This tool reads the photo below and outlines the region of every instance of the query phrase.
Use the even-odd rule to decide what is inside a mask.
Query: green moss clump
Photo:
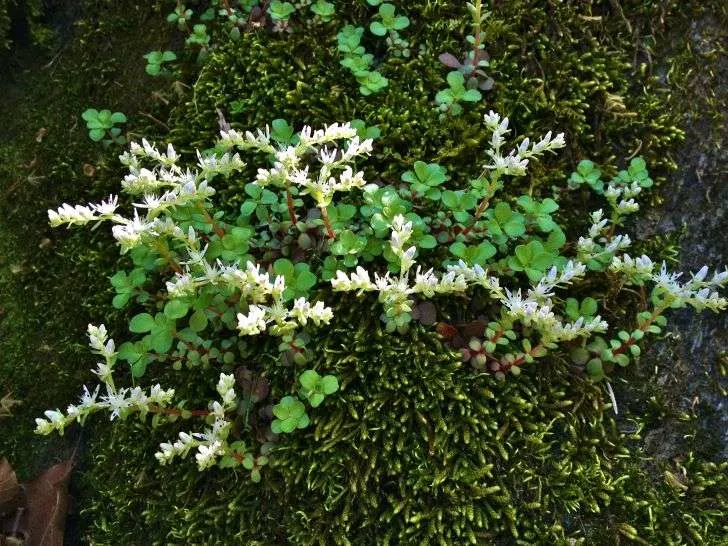
[[[647,476],[641,459],[630,447],[640,434],[621,432],[598,385],[577,378],[563,362],[525,370],[518,380],[499,382],[491,376],[470,371],[429,332],[416,330],[406,337],[393,337],[382,332],[376,304],[345,302],[331,330],[312,341],[318,370],[338,374],[343,389],[311,414],[311,427],[281,439],[260,484],[254,484],[243,474],[218,469],[199,474],[192,461],[161,468],[151,456],[158,443],[175,435],[168,427],[155,430],[134,422],[98,427],[93,446],[92,469],[84,474],[83,490],[94,492],[85,510],[94,544],[150,544],[484,544],[571,544],[608,545],[629,537],[664,544],[720,544],[728,533],[718,514],[728,506],[727,464],[717,465],[689,458],[681,466],[664,467],[664,483],[656,485]],[[276,365],[266,370],[276,397],[289,382],[291,371]],[[194,373],[189,372],[184,390],[193,389]]]
[[[335,34],[343,23],[367,25],[368,15],[346,5],[337,10],[337,22],[317,30],[316,41],[307,33],[292,33],[283,39],[263,33],[246,35],[212,54],[197,81],[192,99],[173,114],[171,138],[186,151],[210,146],[218,130],[218,109],[235,128],[249,129],[262,126],[281,116],[298,127],[359,118],[382,129],[374,158],[367,163],[370,178],[393,181],[416,160],[439,161],[455,173],[453,184],[462,187],[479,169],[488,136],[482,125],[482,115],[491,109],[509,115],[518,134],[539,135],[550,129],[565,132],[570,150],[533,169],[529,183],[549,191],[551,184],[559,184],[580,158],[589,157],[605,165],[619,165],[620,159],[639,149],[658,174],[673,167],[670,148],[683,137],[676,125],[676,113],[666,108],[665,86],[646,74],[646,65],[635,62],[635,45],[621,18],[612,15],[605,4],[561,3],[552,6],[530,0],[521,0],[496,7],[487,27],[486,45],[492,60],[488,70],[497,82],[480,103],[466,105],[463,116],[440,119],[433,99],[444,86],[448,70],[436,58],[442,51],[465,53],[464,35],[470,31],[464,5],[456,2],[411,2],[406,9],[412,24],[404,34],[411,43],[412,59],[390,57],[381,41],[365,33],[364,45],[382,61],[377,69],[390,80],[389,86],[377,94],[362,98],[352,75],[340,65]],[[649,25],[657,15],[642,7],[629,14],[637,25]],[[228,200],[236,203],[241,192],[237,186],[222,194]]]
[[[640,434],[622,432],[598,386],[576,377],[563,361],[526,369],[522,376],[503,383],[465,368],[445,350],[433,333],[416,330],[408,337],[383,336],[375,308],[348,304],[337,306],[336,323],[316,337],[316,368],[339,376],[343,390],[312,415],[312,428],[282,439],[258,486],[232,472],[212,470],[200,476],[192,462],[161,469],[152,456],[159,442],[170,438],[171,430],[150,431],[145,425],[126,423],[96,436],[83,488],[90,492],[84,512],[93,543],[199,544],[449,544],[469,543],[528,544],[611,544],[627,540],[672,544],[723,544],[728,536],[717,515],[724,507],[727,485],[716,468],[699,461],[690,466],[684,489],[648,477],[636,446]],[[405,34],[417,55],[408,60],[389,58],[381,43],[367,35],[365,47],[383,61],[379,69],[391,82],[383,92],[363,99],[349,73],[339,65],[334,34],[344,22],[366,23],[363,5],[341,7],[333,24],[318,30],[316,42],[307,33],[247,35],[211,54],[188,103],[173,112],[171,138],[184,153],[210,146],[218,131],[218,108],[234,128],[253,129],[282,116],[297,127],[360,118],[380,128],[383,136],[366,168],[369,180],[395,181],[416,160],[438,161],[450,169],[453,187],[462,187],[478,170],[488,135],[482,131],[482,114],[491,108],[510,116],[518,133],[538,134],[550,129],[566,131],[570,150],[537,166],[525,184],[547,194],[582,157],[613,165],[639,149],[659,174],[672,168],[671,149],[683,137],[659,80],[647,76],[648,64],[636,61],[648,40],[633,43],[634,35],[645,36],[662,16],[677,17],[679,4],[625,6],[624,17],[612,11],[612,2],[557,4],[523,0],[496,6],[487,32],[496,89],[458,118],[439,119],[433,99],[448,71],[436,61],[438,53],[462,51],[467,27],[462,4],[453,2],[413,2],[406,8],[412,24]],[[234,208],[258,165],[252,160],[249,175],[219,189],[224,206]],[[267,367],[275,398],[290,381],[291,371]],[[674,518],[677,512],[690,511],[690,517]]]

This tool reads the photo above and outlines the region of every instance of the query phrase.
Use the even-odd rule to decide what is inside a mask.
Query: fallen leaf
[[[42,142],[43,138],[47,135],[48,131],[46,128],[40,128],[36,133],[35,138],[38,143]]]
[[[57,464],[49,468],[34,480],[26,484],[26,508],[20,530],[27,536],[24,546],[62,546],[64,533],[65,523],[69,500],[67,487],[73,463],[73,458]]]
[[[6,458],[0,459],[0,517],[15,511],[18,505],[20,494],[20,487],[15,473]]]

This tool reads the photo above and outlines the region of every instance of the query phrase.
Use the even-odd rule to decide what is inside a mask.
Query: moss
[[[26,0],[21,2],[17,0],[0,0],[0,59],[14,46],[16,41],[32,41],[40,45],[48,45],[52,37],[52,31],[41,23],[44,12],[42,0]]]
[[[375,310],[363,313],[361,305],[339,305],[336,325],[316,338],[317,368],[340,376],[343,390],[314,414],[311,428],[282,440],[260,485],[251,484],[243,475],[215,470],[199,475],[191,463],[160,469],[150,455],[173,431],[156,432],[133,422],[97,432],[83,486],[89,492],[84,511],[93,543],[296,544],[441,544],[494,542],[500,544],[613,544],[628,541],[661,544],[724,544],[728,534],[720,518],[728,491],[723,467],[689,455],[681,463],[644,461],[640,448],[644,428],[674,415],[645,390],[629,414],[616,422],[600,388],[575,376],[565,363],[555,360],[504,383],[463,368],[431,332],[417,331],[405,338],[383,336]],[[683,28],[688,18],[711,7],[674,2],[625,3],[622,14],[611,11],[618,2],[549,2],[521,1],[495,4],[487,39],[496,86],[481,105],[466,108],[463,117],[440,120],[432,102],[448,71],[435,60],[440,51],[461,51],[467,28],[462,4],[451,2],[410,2],[406,8],[413,25],[405,34],[419,54],[408,60],[389,58],[379,42],[367,35],[365,47],[383,61],[379,69],[391,82],[383,93],[363,99],[349,73],[339,66],[334,36],[343,22],[365,23],[368,13],[362,3],[337,6],[337,21],[318,31],[315,42],[305,32],[279,36],[253,34],[219,48],[205,65],[188,103],[173,111],[171,139],[185,152],[209,146],[218,132],[218,108],[235,128],[250,129],[282,116],[297,126],[358,118],[379,126],[383,135],[368,166],[368,179],[394,180],[417,159],[437,160],[449,168],[458,187],[477,171],[486,136],[481,129],[482,114],[491,108],[509,114],[518,133],[538,134],[551,127],[567,132],[569,152],[536,168],[526,184],[545,194],[584,156],[614,166],[633,153],[643,153],[661,178],[674,166],[672,152],[682,136],[669,86],[650,72],[654,34]],[[232,209],[241,199],[244,177],[220,191],[223,204]],[[291,370],[267,367],[278,396],[290,382]],[[186,390],[194,394],[193,375],[188,373]],[[672,240],[658,249],[669,258]]]
[[[330,332],[313,339],[317,368],[339,375],[343,394],[329,398],[321,408],[311,411],[312,426],[280,441],[261,484],[252,484],[243,473],[213,470],[200,474],[192,463],[160,468],[150,455],[157,445],[175,434],[168,426],[157,430],[132,422],[98,431],[90,471],[84,474],[83,488],[95,492],[85,510],[94,544],[468,544],[573,544],[607,545],[636,536],[650,544],[720,544],[728,535],[719,515],[728,502],[727,464],[718,465],[688,456],[681,463],[660,466],[657,486],[644,472],[642,459],[633,447],[640,437],[639,432],[615,421],[599,386],[578,379],[562,362],[527,370],[516,381],[498,382],[492,376],[470,372],[442,346],[434,334],[418,330],[404,339],[383,334],[373,302],[346,303]],[[276,396],[289,382],[291,371],[277,366],[267,370]],[[186,373],[182,390],[193,388],[194,373]]]
[[[92,320],[113,324],[120,319],[118,313],[110,312],[110,289],[108,279],[118,259],[118,251],[107,231],[51,230],[47,223],[47,209],[65,202],[85,202],[116,190],[122,172],[116,159],[118,149],[104,149],[89,140],[79,114],[89,106],[109,106],[131,114],[133,128],[154,134],[146,119],[133,116],[149,100],[150,86],[143,81],[143,53],[156,46],[166,27],[149,8],[141,9],[134,4],[91,0],[57,7],[59,17],[65,20],[67,10],[83,9],[85,17],[74,24],[75,34],[62,46],[60,55],[45,69],[41,66],[51,60],[32,45],[14,50],[15,62],[24,68],[15,70],[12,78],[1,78],[0,90],[6,104],[0,113],[0,311],[0,396],[10,392],[23,402],[1,426],[12,426],[12,434],[0,434],[0,452],[10,460],[23,479],[72,451],[73,447],[67,438],[42,438],[33,434],[34,418],[50,407],[63,407],[77,397],[80,386],[93,378],[89,371],[93,361],[86,348],[85,327]],[[152,44],[138,40],[139,29],[144,29]],[[95,172],[91,177],[83,173],[85,163]],[[134,85],[118,86],[115,81],[135,81]]]
[[[641,74],[642,64],[633,65],[636,47],[620,18],[612,16],[603,4],[563,3],[554,6],[524,0],[497,7],[488,27],[487,47],[492,57],[490,71],[497,83],[480,104],[466,106],[463,116],[440,121],[433,97],[443,86],[447,70],[436,58],[443,51],[464,52],[464,36],[468,31],[463,4],[442,2],[411,3],[407,10],[413,24],[406,34],[416,55],[408,60],[387,56],[380,41],[367,35],[365,46],[383,60],[378,69],[391,81],[387,89],[364,99],[349,72],[338,64],[335,33],[342,22],[367,23],[360,10],[343,9],[339,14],[341,22],[322,29],[314,42],[305,33],[293,33],[282,40],[262,33],[249,35],[213,54],[200,75],[192,100],[174,113],[172,139],[189,149],[208,146],[217,131],[217,108],[224,112],[233,126],[246,129],[263,126],[275,117],[284,117],[297,126],[358,118],[379,126],[383,135],[374,161],[369,163],[372,174],[385,180],[395,179],[418,158],[441,162],[457,173],[453,183],[463,185],[469,176],[476,175],[488,135],[482,129],[482,114],[491,109],[508,113],[518,134],[540,134],[549,128],[566,132],[570,150],[533,171],[531,183],[547,189],[585,156],[615,166],[621,158],[639,149],[659,173],[673,166],[669,149],[682,138],[673,112],[665,109],[664,87],[655,79]],[[635,25],[647,22],[651,14],[635,9]],[[231,102],[238,101],[244,111],[231,114]],[[225,196],[232,200],[239,189],[234,188]]]

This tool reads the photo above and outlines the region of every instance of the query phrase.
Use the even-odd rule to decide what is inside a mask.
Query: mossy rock
[[[174,430],[151,431],[143,424],[127,423],[97,432],[83,486],[88,495],[84,512],[94,544],[458,544],[462,543],[535,544],[611,544],[637,536],[649,543],[720,543],[728,534],[716,515],[725,508],[728,485],[718,469],[694,462],[695,480],[683,494],[648,479],[634,445],[640,435],[621,432],[600,386],[581,379],[560,360],[526,368],[522,375],[502,383],[464,367],[431,332],[415,329],[406,337],[382,335],[377,306],[338,304],[334,326],[316,335],[314,364],[319,371],[338,374],[343,389],[311,414],[311,428],[281,439],[261,484],[252,484],[242,473],[214,470],[199,475],[192,461],[160,468],[152,456],[158,444],[174,435]],[[642,74],[632,39],[634,28],[649,29],[661,17],[685,8],[677,5],[625,7],[626,23],[609,2],[547,4],[523,0],[496,7],[488,32],[496,89],[458,118],[439,119],[433,100],[448,71],[436,61],[440,51],[461,51],[467,31],[462,4],[451,2],[413,2],[406,8],[413,25],[404,35],[424,53],[409,60],[388,57],[380,42],[368,35],[365,46],[381,60],[380,70],[391,82],[381,94],[361,98],[353,77],[340,65],[334,36],[344,22],[367,23],[366,6],[340,8],[335,22],[307,33],[246,35],[211,54],[188,102],[173,113],[170,138],[184,153],[211,146],[218,131],[218,108],[234,128],[253,129],[282,116],[297,127],[360,118],[383,131],[374,155],[365,165],[369,180],[395,181],[416,160],[439,161],[451,170],[453,187],[462,187],[481,165],[489,136],[482,130],[482,114],[491,109],[510,115],[517,134],[540,134],[551,128],[568,133],[568,151],[537,166],[525,184],[547,194],[583,156],[614,165],[638,149],[660,173],[672,168],[671,148],[682,137],[657,80]],[[223,207],[234,208],[243,198],[242,188],[260,165],[250,160],[250,173],[219,189]],[[281,397],[291,383],[292,370],[274,367],[266,370]],[[696,507],[691,520],[672,516],[687,506]]]

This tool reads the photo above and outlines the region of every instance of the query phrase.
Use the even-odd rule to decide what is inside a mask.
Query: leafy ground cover
[[[571,144],[567,153],[542,165],[516,192],[539,191],[560,183],[584,156],[614,166],[637,151],[646,157],[664,185],[683,135],[679,111],[687,105],[675,80],[686,81],[695,60],[684,55],[655,61],[664,49],[655,37],[665,32],[679,33],[707,7],[651,2],[614,11],[615,3],[545,5],[524,1],[495,6],[485,34],[494,86],[481,103],[463,104],[463,114],[443,121],[434,99],[446,85],[447,69],[436,59],[441,52],[463,50],[465,12],[454,2],[414,2],[405,9],[410,25],[399,30],[415,53],[408,59],[388,55],[384,44],[367,35],[365,45],[376,57],[388,85],[363,99],[348,67],[340,66],[336,35],[344,24],[365,24],[371,15],[364,5],[338,9],[315,43],[301,30],[282,36],[258,32],[215,50],[169,117],[151,95],[161,85],[145,78],[144,53],[171,48],[162,11],[88,1],[73,35],[47,69],[21,58],[8,85],[13,107],[3,111],[2,256],[2,385],[23,403],[0,426],[14,430],[0,438],[0,449],[22,473],[30,474],[71,449],[70,443],[31,436],[32,418],[73,398],[90,365],[81,336],[89,319],[109,321],[109,302],[113,295],[101,271],[110,271],[117,254],[102,231],[61,237],[46,230],[45,210],[64,201],[93,200],[116,186],[120,172],[112,154],[91,145],[80,114],[90,106],[137,114],[132,132],[171,139],[183,152],[209,145],[218,130],[219,110],[233,127],[248,129],[281,117],[298,126],[359,118],[382,132],[367,174],[370,179],[396,180],[417,161],[437,161],[464,180],[478,169],[470,158],[485,147],[479,121],[489,108],[509,113],[519,132],[540,133],[543,127],[560,127]],[[417,329],[412,340],[385,340],[379,326],[342,313],[331,335],[315,341],[319,354],[350,386],[331,413],[293,441],[260,486],[230,475],[198,475],[196,468],[159,468],[149,455],[162,438],[138,423],[91,430],[84,477],[78,482],[83,529],[94,543],[186,543],[307,544],[315,541],[362,544],[374,541],[448,543],[457,536],[508,543],[566,543],[571,538],[595,545],[627,540],[666,543],[721,543],[727,532],[719,514],[726,508],[725,467],[711,464],[712,452],[702,447],[694,417],[661,397],[648,378],[636,376],[625,388],[636,402],[616,421],[602,390],[571,375],[564,363],[555,362],[503,384],[480,376],[476,381],[433,335]],[[671,461],[653,467],[639,456],[642,436],[666,421],[687,421],[680,430],[688,436]],[[224,205],[234,210],[245,198],[244,179],[221,192]],[[407,350],[413,355],[401,369],[385,366]],[[429,402],[414,406],[396,398],[402,392]],[[195,396],[195,374],[187,373],[186,393]],[[470,484],[477,475],[490,486],[474,492]],[[177,103],[170,90],[161,89],[162,99]],[[670,258],[670,240],[656,249]],[[384,432],[367,437],[360,431],[379,428]],[[106,43],[89,54],[86,44]],[[672,80],[658,77],[672,66]],[[431,452],[426,460],[407,453]],[[445,420],[443,413],[470,417]],[[47,459],[31,456],[42,449]],[[458,470],[442,473],[447,464]]]

